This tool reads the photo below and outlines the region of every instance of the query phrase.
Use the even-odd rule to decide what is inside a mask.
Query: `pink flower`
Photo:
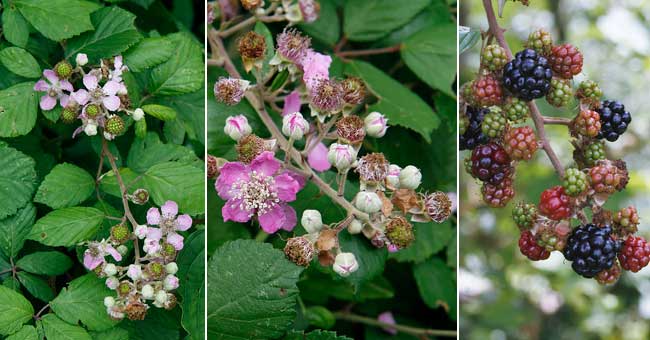
[[[329,68],[332,61],[331,57],[327,55],[321,54],[310,49],[301,62],[304,73],[303,80],[309,90],[321,79],[329,80]]]
[[[59,79],[54,71],[49,69],[43,70],[43,75],[47,80],[40,79],[34,86],[34,91],[45,92],[47,93],[40,98],[40,106],[42,110],[52,110],[56,105],[58,100],[60,100],[60,105],[64,108],[67,104],[70,96],[63,91],[73,92],[75,90],[69,81]]]
[[[285,172],[278,173],[282,163],[275,158],[272,152],[266,151],[255,158],[249,165],[239,162],[229,162],[222,167],[215,185],[218,195],[227,202],[222,209],[222,214],[224,221],[247,222],[257,215],[261,228],[268,234],[274,233],[281,229],[291,231],[296,224],[297,219],[295,210],[286,203],[295,201],[297,193],[300,189],[300,184],[289,174]]]
[[[120,106],[121,102],[117,94],[123,85],[113,80],[106,82],[103,87],[99,87],[99,81],[98,77],[92,74],[86,74],[83,78],[83,83],[88,90],[89,100],[96,104],[102,104],[108,111],[116,111]]]
[[[113,62],[113,68],[109,69],[108,78],[110,80],[120,83],[122,82],[122,76],[123,72],[128,71],[128,67],[127,66],[123,64],[123,57],[120,55],[114,57]],[[119,85],[124,86],[124,83]]]
[[[328,149],[326,145],[321,142],[312,149],[309,153],[307,158],[309,166],[317,171],[321,172],[329,170],[331,168],[331,164],[328,160]]]
[[[313,0],[298,0],[300,10],[304,19],[305,23],[310,23],[316,21],[318,18],[320,10],[320,5],[317,1]]]
[[[188,214],[178,215],[178,205],[173,201],[166,201],[164,205],[160,209],[154,208],[150,208],[147,212],[147,223],[150,225],[156,225],[160,227],[158,228],[149,227],[147,230],[147,236],[144,243],[147,244],[147,240],[160,240],[164,235],[166,238],[166,242],[172,244],[176,250],[181,250],[183,247],[183,237],[176,231],[184,231],[189,229],[192,224],[192,219]]]
[[[285,97],[284,106],[281,115],[284,116],[290,113],[299,112],[300,112],[301,104],[300,96],[299,91],[295,90]]]
[[[93,270],[100,265],[106,262],[104,258],[108,255],[112,256],[115,261],[122,261],[122,256],[107,240],[103,240],[99,242],[95,241],[90,243],[87,250],[84,252],[84,256],[83,261],[85,267],[89,270]]]
[[[307,55],[312,40],[307,36],[303,35],[298,31],[294,29],[285,30],[277,36],[277,52],[283,59],[296,64],[300,64]]]
[[[390,311],[385,311],[387,312],[381,313],[378,317],[378,321],[386,324],[395,325],[396,323],[395,319]],[[391,327],[384,327],[383,330],[388,333],[392,335],[396,335],[398,333],[397,330]]]

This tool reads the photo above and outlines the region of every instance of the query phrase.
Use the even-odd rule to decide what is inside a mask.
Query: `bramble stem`
[[[570,125],[572,120],[568,118],[558,117],[543,117],[544,124],[551,125]]]
[[[453,330],[428,329],[415,327],[396,324],[390,324],[382,322],[376,319],[363,316],[344,311],[342,312],[333,313],[336,319],[363,324],[380,328],[391,328],[403,333],[419,337],[424,336],[457,337],[457,332]]]
[[[361,50],[345,51],[335,52],[336,55],[343,58],[348,57],[352,57],[365,56],[383,54],[399,52],[401,48],[401,43],[393,46],[382,48],[371,49]]]
[[[536,128],[539,139],[544,150],[556,171],[562,179],[564,176],[564,168],[556,154],[552,148],[546,134],[544,126],[544,118],[540,112],[534,101],[529,101],[528,106],[530,110],[530,114]],[[512,53],[504,36],[505,30],[499,26],[495,14],[491,1],[492,0],[483,0],[483,4],[489,24],[489,31],[495,38],[500,46],[505,49],[508,59],[513,59]]]
[[[250,17],[227,29],[223,30],[219,32],[219,37],[226,38],[240,30],[241,30],[255,24],[258,20],[265,22],[279,21],[284,20],[285,16],[266,16],[270,13],[274,11],[277,7],[277,3],[273,3],[264,13],[265,14],[259,17],[254,15]]]

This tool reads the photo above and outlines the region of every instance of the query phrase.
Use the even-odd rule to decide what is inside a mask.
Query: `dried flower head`
[[[302,35],[300,32],[294,29],[283,30],[283,32],[277,36],[277,51],[280,56],[285,59],[296,64],[300,64],[300,63],[306,55],[311,45],[311,39],[307,36]]]
[[[355,144],[356,143],[360,143],[365,137],[364,121],[358,116],[350,115],[339,120],[336,124],[336,128],[337,134],[343,141]]]
[[[249,163],[266,150],[266,145],[265,141],[261,138],[253,134],[250,134],[240,139],[236,146],[236,150],[238,155],[238,160],[244,163]]]
[[[315,85],[310,92],[311,106],[320,112],[331,113],[338,112],[341,108],[343,104],[343,88],[340,83],[332,79],[318,79]]]
[[[214,89],[214,94],[217,100],[227,105],[235,105],[239,103],[242,99],[244,97],[245,93],[248,88],[249,82],[245,80],[239,79],[220,77],[215,84]]]
[[[218,165],[217,158],[214,156],[207,154],[209,155],[206,156],[207,178],[212,179],[216,178],[218,174]]]
[[[313,243],[306,238],[301,236],[302,237],[297,237],[289,238],[284,249],[284,253],[289,260],[300,266],[308,267],[313,258],[315,253],[315,249]]]
[[[148,306],[139,300],[134,299],[127,304],[124,311],[130,320],[144,320],[147,313]]]
[[[266,49],[266,43],[265,38],[261,35],[253,31],[249,31],[240,38],[238,45],[238,50],[241,56],[245,59],[255,60],[263,57]]]
[[[425,210],[428,216],[434,221],[438,223],[444,222],[451,214],[451,209],[452,203],[450,199],[446,193],[439,191],[437,191],[430,194],[425,197],[424,204]]]
[[[372,153],[361,157],[355,172],[359,173],[361,179],[366,182],[380,182],[384,180],[389,172],[389,168],[390,164],[382,153]]]
[[[366,93],[366,88],[364,82],[360,78],[356,77],[349,77],[342,81],[344,93],[344,101],[349,104],[355,105],[360,104],[364,101]]]

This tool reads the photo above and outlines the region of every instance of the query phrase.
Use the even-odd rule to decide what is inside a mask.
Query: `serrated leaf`
[[[386,259],[387,259],[387,251],[384,249],[379,249],[373,246],[366,240],[358,236],[349,234],[347,231],[339,232],[339,241],[341,248],[344,252],[349,252],[354,254],[359,265],[359,269],[343,279],[354,286],[356,292],[358,292],[361,285],[373,279],[383,272]]]
[[[191,215],[195,215],[204,213],[204,181],[205,175],[203,170],[194,166],[178,162],[167,162],[156,164],[146,171],[142,179],[143,186],[148,189],[151,197],[156,204],[160,206],[164,204],[168,199],[178,203],[180,211]]]
[[[67,39],[86,31],[94,29],[90,19],[90,13],[99,8],[99,5],[91,2],[79,0],[50,0],[46,1],[38,0],[15,0],[11,2],[20,12],[28,22],[32,24],[39,32],[49,39],[56,41]]]
[[[74,58],[77,53],[86,53],[90,61],[96,61],[102,58],[107,58],[112,57],[126,50],[131,46],[138,42],[142,37],[134,26],[135,16],[129,12],[118,7],[106,7],[94,12],[91,16],[91,20],[95,30],[83,34],[68,41],[65,50],[66,58]]]
[[[0,250],[8,257],[14,258],[22,248],[25,240],[29,233],[35,220],[36,214],[36,210],[33,204],[28,204],[22,208],[15,214],[0,221]]]
[[[205,316],[205,250],[204,246],[205,236],[205,229],[194,231],[187,239],[184,248],[179,253],[176,261],[178,265],[179,269],[177,276],[180,282],[179,294],[182,298],[182,317],[181,322],[184,328],[189,334],[187,340],[193,339],[197,340],[204,339]]]
[[[56,210],[49,213],[37,221],[32,228],[28,238],[50,246],[63,246],[67,247],[75,245],[80,241],[87,240],[93,237],[98,230],[105,215],[99,210],[94,208],[84,207],[71,207]]]
[[[295,331],[290,332],[282,339],[287,340],[352,340],[351,338],[344,336],[338,336],[335,332],[318,330],[314,330],[314,331],[307,333]]]
[[[456,319],[456,287],[451,269],[439,258],[434,257],[426,261],[413,266],[413,273],[421,296],[426,305],[433,309],[443,307],[448,314],[452,319]]]
[[[13,290],[4,286],[0,286],[0,307],[0,335],[7,335],[12,334],[18,331],[22,328],[22,325],[31,319],[34,312],[34,309],[28,300],[20,294]]]
[[[40,321],[43,328],[46,339],[51,340],[93,340],[83,327],[81,327],[67,323],[55,315],[50,313],[42,317]]]
[[[12,277],[8,277],[3,281],[2,285],[17,292],[21,293],[21,285],[19,281],[16,278]]]
[[[163,105],[153,104],[148,104],[141,107],[145,113],[163,121],[167,121],[175,119],[177,115],[176,111],[172,108]]]
[[[54,293],[51,287],[41,278],[37,276],[30,274],[26,272],[18,272],[17,275],[19,280],[28,292],[38,299],[42,301],[47,302],[51,301],[54,297]]]
[[[55,166],[41,184],[35,196],[34,201],[45,204],[54,209],[78,205],[90,197],[95,189],[95,181],[91,175],[83,169],[75,165],[66,163],[62,163]]]
[[[41,75],[41,70],[35,58],[30,53],[19,47],[8,47],[0,50],[0,61],[11,72],[26,78],[39,78]]]
[[[37,175],[35,169],[35,163],[33,159],[18,151],[9,147],[0,145],[0,203],[0,218],[4,218],[15,213],[29,202],[35,189]]]
[[[427,223],[414,223],[413,226],[415,230],[415,241],[408,247],[390,255],[390,258],[395,259],[399,262],[420,262],[425,260],[432,255],[441,251],[447,245],[449,241],[454,235],[451,223],[448,221],[441,224],[431,222]]]
[[[38,100],[36,92],[33,90],[34,82],[26,82],[14,85],[4,90],[0,91],[0,137],[14,137],[27,134],[31,131],[34,126],[36,121]]]
[[[459,55],[472,48],[479,40],[480,42],[481,35],[479,30],[475,30],[465,26],[458,26],[458,36],[459,42],[458,53]]]
[[[167,37],[175,48],[174,51],[169,59],[152,70],[150,83],[148,87],[150,93],[157,95],[175,95],[193,92],[198,90],[202,87],[204,80],[204,65],[202,53],[202,49],[198,44],[188,33],[180,33],[171,34]]]
[[[26,46],[29,38],[29,26],[27,22],[15,7],[5,7],[2,14],[2,25],[4,37],[11,43],[22,48]]]
[[[239,240],[225,244],[213,254],[207,269],[208,275],[207,313],[208,337],[223,339],[277,338],[283,334],[291,324],[296,315],[295,308],[298,291],[296,284],[302,269],[286,259],[283,253],[270,245],[249,240]]]
[[[173,339],[180,339],[180,323],[179,325],[180,314],[178,308],[168,311],[157,308],[150,308],[147,312],[146,320],[138,321],[130,321],[122,322],[120,326],[129,332],[129,340]]]
[[[394,30],[405,24],[428,5],[430,4],[430,0],[413,0],[404,2],[391,0],[347,0],[343,11],[344,17],[344,23],[343,27],[346,37],[353,41],[371,41],[382,37]]]
[[[51,301],[50,305],[53,311],[64,321],[74,324],[80,322],[86,326],[89,330],[100,331],[107,330],[114,326],[116,322],[110,319],[106,312],[106,308],[103,303],[104,297],[115,294],[105,286],[102,279],[98,278],[94,273],[89,273],[70,282],[67,288],[63,288],[57,297]]]
[[[456,24],[448,23],[428,27],[411,36],[402,44],[401,51],[401,55],[404,61],[411,70],[423,81],[433,88],[439,90],[453,98],[455,95],[452,86],[456,77],[456,65],[457,61],[456,46]]]
[[[203,144],[205,144],[205,108],[204,103],[205,93],[205,89],[203,86],[200,90],[190,93],[178,96],[166,96],[158,98],[158,103],[166,105],[174,109],[178,114],[177,119],[178,120],[164,123],[166,128],[168,124],[174,124],[181,123],[185,131],[190,139],[197,140]]]
[[[170,58],[173,52],[174,48],[170,40],[165,37],[153,37],[143,39],[136,45],[130,48],[123,56],[126,64],[131,72],[140,72],[157,65],[165,61]]]
[[[170,161],[176,161],[184,163],[193,164],[201,166],[202,164],[192,150],[182,146],[170,144],[164,144],[155,132],[149,132],[144,139],[137,139],[133,142],[127,158],[127,164],[129,168],[137,172],[141,173],[145,172],[154,165]]]
[[[19,331],[13,334],[6,338],[6,340],[38,340],[39,338],[38,334],[34,326],[28,325],[24,325]]]
[[[16,266],[30,273],[39,274],[50,276],[55,276],[63,274],[72,266],[72,262],[69,257],[62,253],[55,251],[46,251],[42,252],[37,252],[29,254],[21,258],[16,262]]]
[[[372,105],[368,108],[367,112],[377,111],[382,113],[389,119],[388,124],[395,125],[399,125],[413,130],[417,132],[429,143],[431,142],[431,134],[440,124],[440,119],[427,104],[418,96],[400,83],[369,63],[361,61],[353,61],[346,65],[345,72],[349,74],[361,77],[365,82],[371,92],[378,97],[378,102]]]
[[[127,330],[115,327],[108,330],[101,332],[91,332],[90,334],[94,340],[129,340],[129,334]]]

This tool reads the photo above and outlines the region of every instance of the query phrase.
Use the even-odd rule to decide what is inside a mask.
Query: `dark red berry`
[[[571,197],[565,193],[563,186],[556,186],[546,190],[541,194],[539,208],[540,213],[553,220],[561,220],[570,217],[571,213]]]
[[[471,158],[472,164],[472,175],[480,180],[484,182],[488,182],[495,185],[500,183],[512,173],[511,160],[505,150],[498,144],[492,142],[487,144],[478,146],[473,150]]]
[[[580,51],[572,45],[567,43],[565,44],[554,46],[549,57],[549,61],[554,73],[558,76],[566,79],[570,79],[581,72],[583,64],[583,57]]]
[[[550,256],[550,252],[543,247],[538,245],[533,234],[528,230],[522,232],[518,244],[519,244],[520,252],[531,260],[534,261],[545,260]]]
[[[637,272],[646,266],[647,266],[650,261],[650,244],[642,237],[629,236],[622,245],[622,247],[618,255],[619,261],[623,269],[634,272]]]

